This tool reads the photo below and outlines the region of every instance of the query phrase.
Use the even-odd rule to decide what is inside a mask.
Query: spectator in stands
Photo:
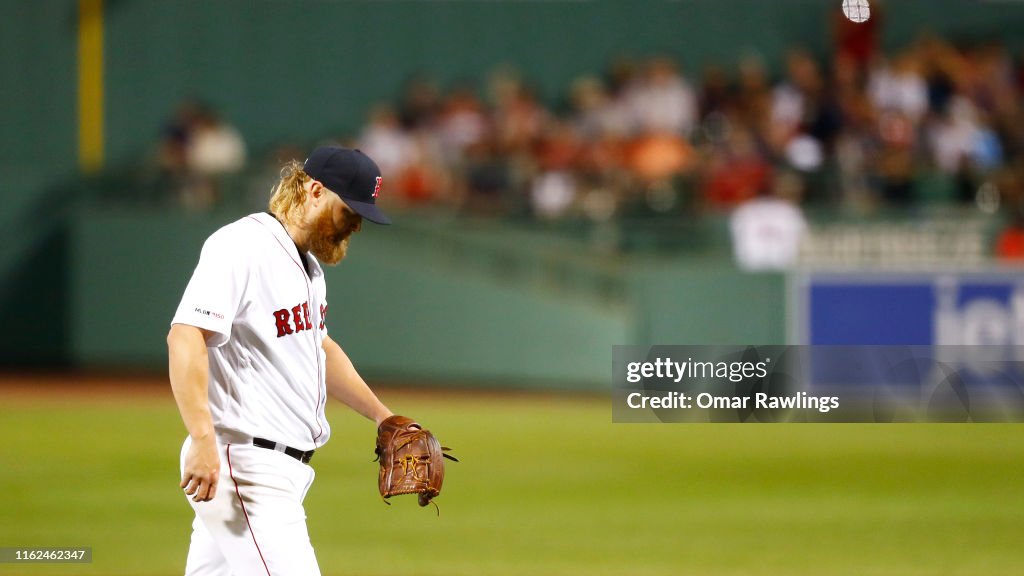
[[[189,99],[179,104],[171,120],[162,131],[157,160],[164,177],[176,180],[181,180],[188,174],[188,160],[187,153],[189,141],[198,122],[198,117],[201,113],[202,106],[197,100]]]
[[[772,98],[768,141],[776,152],[781,153],[792,138],[805,131],[805,127],[813,123],[813,117],[817,111],[824,93],[824,84],[817,64],[810,54],[802,50],[793,50],[787,57],[787,78],[772,90]]]
[[[527,88],[517,73],[509,69],[501,69],[491,76],[489,86],[493,134],[499,149],[504,153],[510,155],[529,154],[530,149],[540,136],[550,119],[550,114],[539,102],[531,90]]]
[[[723,114],[731,112],[734,107],[732,90],[725,70],[717,65],[712,65],[705,68],[701,81],[699,101],[699,117],[702,121],[712,114]]]
[[[448,177],[440,167],[441,163],[429,121],[423,118],[416,122],[421,128],[413,130],[403,130],[399,116],[389,106],[379,105],[373,109],[369,121],[355,145],[375,159],[384,177],[379,201],[385,205],[415,204],[452,198],[446,195]]]
[[[667,57],[658,57],[650,60],[645,67],[643,74],[625,91],[624,100],[632,117],[636,132],[640,134],[653,134],[670,133],[686,138],[690,138],[698,119],[698,105],[696,95],[692,87],[679,72],[673,60]]]
[[[630,131],[630,119],[628,111],[622,101],[613,99],[607,89],[598,78],[586,76],[573,81],[571,91],[571,97],[573,108],[573,120],[577,133],[583,138],[590,140],[598,140],[605,137],[624,138]]]
[[[840,4],[835,2],[830,13],[833,41],[833,58],[848,60],[851,66],[860,73],[864,73],[874,60],[877,54],[880,35],[885,19],[883,2],[876,0],[871,4],[871,16],[867,21],[858,23],[852,21],[844,15]]]
[[[406,203],[417,204],[436,202],[457,202],[461,189],[448,168],[453,165],[446,156],[449,152],[444,143],[444,136],[440,127],[443,102],[441,92],[431,79],[421,76],[415,76],[408,81],[403,90],[398,111],[398,122],[410,145],[408,162],[403,163],[402,172],[389,174],[385,179],[385,184],[392,192],[379,200],[385,205]]]
[[[731,209],[756,197],[760,192],[770,187],[771,167],[757,146],[754,134],[738,122],[728,132],[727,140],[707,156],[702,193],[706,205],[713,209]]]
[[[924,116],[929,107],[928,88],[915,52],[909,50],[890,60],[882,59],[870,73],[868,91],[875,108],[880,111],[903,115],[916,125]]]
[[[729,222],[736,264],[743,270],[752,271],[785,270],[796,264],[799,256],[800,245],[807,231],[807,225],[799,205],[801,179],[793,173],[781,172],[774,182],[774,190],[770,185],[763,188],[763,194],[740,205],[732,214]]]
[[[1020,263],[1024,263],[1024,214],[1017,213],[1011,221],[1010,225],[1001,232],[998,237],[996,242],[995,253],[996,258],[1004,262]]]
[[[512,203],[514,178],[511,165],[507,158],[499,154],[493,141],[488,138],[482,138],[464,148],[464,191],[461,195],[461,207],[470,213],[488,215],[497,215],[507,213]]]
[[[573,115],[569,121],[578,140],[579,147],[574,169],[582,212],[592,220],[606,221],[616,212],[630,181],[627,169],[627,138],[630,127],[628,112],[621,100],[613,99],[610,90],[596,77],[583,77],[574,82],[572,88]]]
[[[224,188],[224,178],[237,173],[244,167],[246,160],[246,146],[238,130],[226,122],[211,107],[203,107],[197,116],[186,147],[187,167],[192,176],[190,185],[185,191],[183,198],[186,207],[193,209],[208,209],[220,201]]]
[[[413,148],[412,163],[406,165],[403,171],[390,177],[396,184],[393,193],[386,196],[380,201],[385,205],[396,203],[420,204],[435,202],[455,203],[458,199],[451,174],[445,167],[435,140],[430,132],[421,130],[410,134]]]
[[[159,154],[159,162],[162,169],[174,183],[173,193],[186,208],[198,210],[208,210],[219,201],[223,186],[223,178],[237,173],[244,167],[246,160],[246,146],[238,130],[226,122],[209,106],[194,100],[188,100],[179,105],[174,119],[164,131]]]
[[[957,79],[961,76],[964,68],[965,58],[947,43],[932,35],[924,34],[917,42],[916,48],[921,58],[928,92],[929,111],[934,115],[940,115],[945,112],[949,102],[957,90]]]
[[[767,131],[767,126],[771,119],[770,115],[772,110],[773,96],[762,58],[757,53],[748,53],[740,60],[738,72],[738,89],[737,98],[738,120],[751,129],[760,133]]]
[[[466,149],[473,147],[479,150],[491,147],[489,143],[491,126],[484,107],[470,85],[459,85],[444,98],[437,127],[438,141],[445,161],[457,165],[463,160]]]
[[[393,109],[385,105],[378,105],[371,110],[369,120],[358,139],[356,146],[375,160],[383,175],[387,176],[383,184],[382,192],[386,194],[391,190],[394,179],[415,163],[416,147],[413,139],[408,132],[402,129],[398,116]]]
[[[865,90],[865,75],[852,59],[840,54],[834,59],[831,79],[832,91],[839,129],[829,150],[835,161],[838,204],[859,211],[869,209],[875,202],[870,190],[869,165],[873,150],[877,148],[877,120],[875,110]]]
[[[893,206],[908,206],[914,199],[914,186],[917,169],[914,152],[918,142],[918,134],[912,118],[898,112],[890,111],[878,115],[878,147],[873,150],[873,159],[870,166],[873,177],[878,183],[882,199]]]
[[[538,171],[531,184],[530,197],[532,213],[543,219],[555,219],[565,216],[576,207],[578,196],[578,186],[575,170],[580,152],[580,145],[572,126],[565,122],[554,121],[548,126],[543,137],[539,140],[536,150],[536,159]]]
[[[204,107],[196,117],[192,131],[187,141],[186,153],[188,166],[190,170],[202,176],[215,177],[238,172],[244,167],[246,160],[246,148],[245,143],[237,129],[225,121],[211,107]]]

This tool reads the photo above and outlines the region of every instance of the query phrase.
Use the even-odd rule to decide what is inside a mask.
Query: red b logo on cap
[[[379,195],[380,190],[382,185],[382,179],[381,175],[376,177],[376,182],[374,191],[372,195],[373,198],[377,198]]]

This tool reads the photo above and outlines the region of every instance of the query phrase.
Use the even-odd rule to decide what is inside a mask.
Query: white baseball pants
[[[196,503],[186,496],[196,514],[185,571],[186,576],[319,576],[320,572],[307,530],[302,502],[315,477],[313,468],[283,453],[246,444],[231,444],[218,442],[221,459],[220,476],[215,497],[212,501]],[[181,470],[191,442],[187,437],[181,452]]]

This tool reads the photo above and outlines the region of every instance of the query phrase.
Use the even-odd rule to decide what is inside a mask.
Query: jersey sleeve
[[[208,345],[215,347],[223,346],[229,339],[232,324],[239,310],[248,272],[244,251],[234,249],[229,234],[219,231],[206,240],[199,261],[186,288],[171,324],[186,324],[213,332],[216,336],[208,341]]]

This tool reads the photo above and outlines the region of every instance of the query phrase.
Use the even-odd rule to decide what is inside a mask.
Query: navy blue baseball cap
[[[321,183],[327,188],[339,195],[351,209],[369,221],[379,224],[391,224],[390,218],[380,211],[374,203],[380,192],[382,179],[380,169],[368,156],[359,150],[339,147],[321,147],[314,150],[304,162],[304,172]]]

